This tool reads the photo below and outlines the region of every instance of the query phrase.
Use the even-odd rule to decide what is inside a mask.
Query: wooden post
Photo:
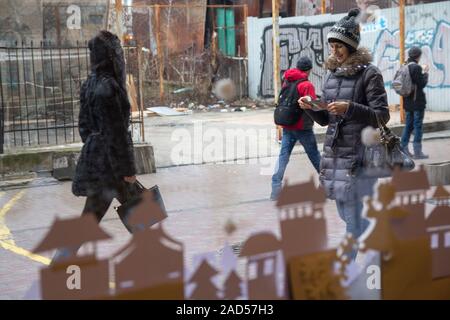
[[[160,21],[160,5],[155,5],[156,14],[155,15],[156,32],[157,52],[158,57],[159,77],[159,81],[160,99],[162,103],[164,100],[164,63],[163,51],[161,45],[161,41],[160,36],[161,32]]]
[[[279,26],[278,22],[279,16],[279,0],[272,0],[272,13],[273,35],[273,74],[274,80],[273,78],[274,88],[274,95],[275,103],[278,103],[278,97],[281,85],[280,74],[280,60],[279,62],[280,57],[279,34]]]
[[[110,16],[111,15],[110,10],[111,0],[107,0],[106,15],[105,23],[104,26],[104,30],[109,30],[109,26]]]
[[[326,14],[326,0],[321,0],[321,12],[322,14]]]
[[[248,7],[247,3],[244,7],[244,28],[245,46],[245,56],[248,56],[248,28],[247,24],[248,12]]]
[[[400,40],[400,65],[402,65],[405,61],[405,0],[400,0],[399,5],[399,24]],[[405,122],[404,97],[400,96],[400,119],[402,124],[406,123]]]
[[[143,94],[144,96],[143,87],[143,68],[142,51],[142,47],[138,45],[137,49],[138,55],[138,78],[139,100],[139,112],[141,124],[141,134],[142,142],[146,142],[145,141],[144,112],[144,105]]]
[[[278,21],[279,17],[279,0],[272,0],[272,13],[273,35],[273,67],[274,101],[276,105],[278,103],[279,93],[281,85],[280,72],[280,57],[279,34],[279,25]],[[279,126],[277,126],[277,140],[281,142],[282,136],[282,128]]]
[[[125,39],[124,40],[123,21],[123,5],[122,0],[115,0],[116,21],[116,33],[119,38],[123,43]]]

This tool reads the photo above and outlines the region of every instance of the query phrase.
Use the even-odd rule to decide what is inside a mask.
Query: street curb
[[[209,161],[198,163],[190,163],[178,165],[167,165],[157,166],[158,169],[166,169],[170,168],[187,166],[200,165],[204,165],[218,163],[223,163],[237,161],[243,161],[253,159],[269,158],[278,157],[278,155],[269,155],[259,156],[255,157],[249,157],[233,159],[226,160],[220,161]],[[438,132],[450,130],[450,120],[442,120],[444,121],[429,122],[423,123],[423,129],[424,133]],[[388,126],[396,135],[401,136],[403,129],[406,126],[402,124],[396,124],[398,125]],[[316,138],[318,144],[323,144],[326,136],[326,131],[318,133],[315,134]],[[450,138],[450,133],[449,136],[424,137],[424,141]],[[297,155],[306,154],[302,147],[300,150],[296,149],[292,151],[291,155]]]

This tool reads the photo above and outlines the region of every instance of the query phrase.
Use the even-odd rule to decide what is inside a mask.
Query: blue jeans
[[[423,128],[422,128],[424,116],[424,110],[420,111],[406,111],[406,123],[403,132],[401,140],[401,144],[402,148],[406,150],[408,146],[411,134],[414,130],[414,137],[413,144],[414,152],[417,153],[421,151],[422,138],[423,134]]]
[[[350,193],[346,195],[346,199],[336,199],[337,210],[340,217],[346,224],[346,232],[352,235],[354,239],[358,239],[368,227],[370,223],[362,215],[364,205],[363,200],[366,195],[373,195],[373,187],[376,183],[378,179],[370,178],[366,179],[362,178],[356,178],[355,182],[356,186]],[[355,249],[348,255],[349,260],[354,260],[359,250]]]
[[[320,162],[321,157],[318,148],[316,139],[314,134],[313,129],[301,130],[291,130],[283,129],[283,134],[281,146],[278,162],[276,166],[274,175],[272,177],[272,190],[271,199],[276,199],[281,191],[283,177],[293,149],[298,140],[303,145],[304,149],[316,171],[319,172]]]

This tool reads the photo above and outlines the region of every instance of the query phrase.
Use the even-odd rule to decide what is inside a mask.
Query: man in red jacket
[[[302,144],[310,160],[317,172],[319,172],[320,160],[320,155],[313,129],[314,121],[304,112],[298,122],[292,126],[283,126],[283,133],[280,153],[277,165],[272,180],[272,187],[271,200],[277,199],[282,187],[282,180],[293,149],[297,141]],[[312,69],[312,61],[306,57],[301,57],[297,63],[297,67],[287,70],[284,75],[284,86],[291,82],[300,81],[297,86],[297,90],[300,98],[306,96],[310,96],[313,100],[316,99],[315,89],[313,84],[307,79]]]

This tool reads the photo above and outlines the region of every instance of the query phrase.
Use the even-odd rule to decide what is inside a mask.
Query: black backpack
[[[298,84],[301,82],[306,81],[305,79],[301,80],[298,80],[294,82],[286,82],[286,85],[282,89],[280,93],[278,103],[274,112],[274,121],[276,125],[287,126],[291,126],[296,124],[300,119],[302,115],[303,111],[298,105],[299,95],[297,89]]]

